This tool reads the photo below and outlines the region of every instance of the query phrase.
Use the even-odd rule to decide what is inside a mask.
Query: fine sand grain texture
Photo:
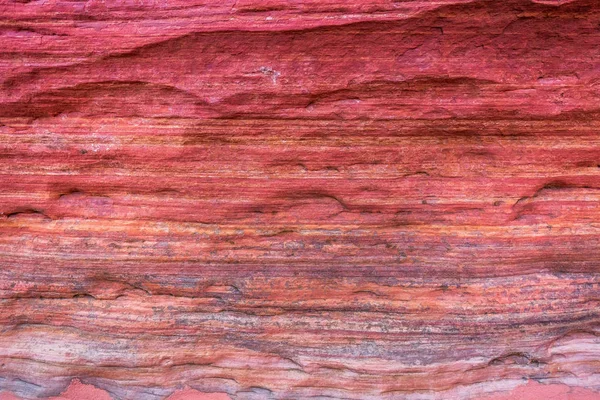
[[[600,400],[600,0],[0,0],[0,399],[105,400],[342,400]]]

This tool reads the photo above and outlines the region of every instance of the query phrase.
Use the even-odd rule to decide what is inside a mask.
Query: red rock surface
[[[481,399],[594,399],[600,397],[600,5],[597,0],[284,1],[280,0],[194,1],[190,0],[88,1],[0,1],[0,393],[0,398],[107,399]]]

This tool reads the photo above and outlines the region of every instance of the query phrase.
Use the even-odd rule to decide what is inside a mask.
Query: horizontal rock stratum
[[[0,398],[71,400],[433,399],[600,399],[600,3],[595,0],[453,0],[423,1],[259,0],[13,1],[0,1]]]

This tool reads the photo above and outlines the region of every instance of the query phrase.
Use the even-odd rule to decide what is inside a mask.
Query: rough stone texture
[[[417,1],[265,0],[208,1],[174,0],[5,1],[0,1],[0,375],[0,398],[135,399],[430,399],[521,398],[600,399],[600,3],[596,0]]]

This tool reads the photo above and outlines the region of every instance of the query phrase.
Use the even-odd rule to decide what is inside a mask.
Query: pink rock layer
[[[501,393],[489,396],[481,397],[480,400],[511,400],[515,399],[524,400],[538,400],[542,399],[561,400],[595,400],[600,399],[600,393],[582,388],[555,384],[547,385],[543,385],[530,380],[527,384],[519,386],[507,393]],[[114,400],[108,393],[93,386],[83,384],[76,379],[69,386],[66,391],[57,397],[52,397],[47,400]],[[187,389],[179,390],[169,396],[166,400],[232,400],[226,393],[202,393],[189,388]],[[18,397],[11,394],[4,393],[0,393],[0,400],[23,400]]]
[[[26,399],[95,396],[101,398],[162,400],[171,396],[208,396],[235,399],[479,399],[488,396],[595,396],[600,388],[600,7],[598,0],[403,0],[264,0],[8,1],[0,1],[0,391]]]
[[[97,388],[92,385],[83,384],[78,380],[74,380],[65,391],[58,396],[49,397],[48,400],[115,400],[105,391]],[[192,389],[186,388],[187,389],[177,390],[165,400],[232,400],[226,393],[202,393]],[[0,400],[22,400],[18,397],[9,393],[0,393]]]

